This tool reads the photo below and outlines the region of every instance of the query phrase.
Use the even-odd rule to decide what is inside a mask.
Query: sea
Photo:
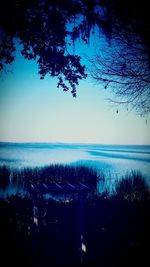
[[[58,143],[10,143],[0,142],[0,165],[4,165],[13,168],[35,167],[39,167],[46,166],[52,164],[66,164],[78,166],[80,165],[85,166],[96,169],[98,173],[103,173],[107,181],[114,181],[120,179],[127,174],[133,171],[140,171],[145,178],[148,184],[150,185],[150,145],[112,145],[92,144]]]

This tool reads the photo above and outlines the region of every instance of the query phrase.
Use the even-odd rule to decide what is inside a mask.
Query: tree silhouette
[[[110,89],[113,93],[113,97],[109,100],[118,105],[119,104],[125,105],[129,109],[135,108],[134,109],[138,114],[142,115],[146,115],[150,110],[150,79],[149,58],[139,39],[134,45],[126,40],[126,42],[119,39],[116,46],[116,40],[110,49],[110,47],[99,51],[93,59],[89,59],[90,64],[91,62],[90,74],[95,81],[99,84],[103,84],[105,89]]]
[[[104,84],[105,89],[109,88],[115,94],[115,98],[109,100],[119,104],[123,104],[127,106],[127,108],[134,108],[138,114],[145,115],[149,113],[150,109],[150,40],[149,35],[150,29],[148,21],[149,14],[148,7],[148,3],[144,0],[142,3],[137,1],[120,1],[116,0],[112,1],[104,1],[104,6],[106,3],[107,9],[107,17],[109,17],[109,22],[112,20],[111,45],[104,48],[100,48],[99,51],[93,59],[89,59],[91,66],[90,73],[93,79],[100,84]]]
[[[44,79],[45,75],[49,74],[50,76],[58,78],[58,86],[62,87],[64,91],[71,90],[72,95],[76,97],[76,88],[80,80],[86,78],[85,67],[81,64],[81,60],[80,56],[70,52],[70,45],[74,44],[75,40],[80,38],[84,43],[88,43],[91,31],[97,26],[105,35],[109,40],[115,38],[120,35],[122,40],[124,40],[133,34],[138,35],[150,63],[149,18],[147,1],[143,0],[142,5],[135,0],[131,1],[107,0],[95,0],[91,1],[87,0],[6,0],[1,4],[0,19],[0,70],[3,70],[6,65],[11,63],[15,59],[16,39],[20,43],[22,48],[21,52],[24,57],[29,60],[34,60],[37,62],[41,79]]]

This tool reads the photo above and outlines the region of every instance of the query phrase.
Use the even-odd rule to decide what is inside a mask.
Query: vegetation
[[[103,174],[101,178],[95,170],[89,168],[84,166],[77,166],[77,167],[69,165],[61,165],[57,164],[55,165],[51,165],[39,168],[27,168],[11,170],[9,168],[5,167],[0,167],[0,171],[1,179],[0,184],[2,188],[3,188],[10,185],[19,186],[20,186],[26,189],[27,188],[32,185],[34,186],[40,183],[62,183],[69,182],[74,184],[79,183],[83,183],[88,186],[92,187],[96,187],[99,180],[99,179],[103,178]],[[11,174],[11,181],[10,178],[10,172]]]
[[[130,201],[139,200],[141,200],[150,196],[149,193],[149,189],[147,184],[144,178],[141,174],[140,172],[135,172],[135,171],[129,174],[128,174],[124,177],[120,181],[116,183],[115,192],[116,196],[122,199]]]
[[[0,166],[0,188],[3,189],[4,189],[9,185],[10,181],[10,169],[8,167],[4,166]]]
[[[45,200],[40,198],[36,204],[33,199],[27,196],[23,198],[16,196],[9,197],[8,199],[0,200],[0,214],[1,218],[0,223],[1,249],[1,259],[6,265],[11,257],[11,264],[17,267],[21,265],[26,267],[31,265],[39,267],[50,265],[56,267],[82,266],[86,267],[91,266],[113,267],[126,266],[146,266],[148,259],[148,252],[150,232],[150,216],[149,212],[150,204],[150,196],[144,197],[126,197],[127,182],[129,185],[131,196],[135,190],[140,196],[144,196],[141,190],[148,190],[140,177],[134,174],[132,181],[127,177],[123,182],[119,182],[116,187],[116,195],[110,196],[109,194],[97,195],[87,199],[83,202],[79,199],[70,200],[65,202],[58,202],[53,199]],[[34,206],[37,205],[37,221],[33,220],[34,214]],[[83,250],[84,243],[86,249]]]
[[[105,183],[105,178],[103,173],[99,174],[94,169],[83,166],[77,166],[53,164],[48,166],[36,168],[9,169],[8,167],[4,166],[0,166],[0,187],[2,190],[7,188],[9,186],[18,186],[22,188],[27,190],[31,187],[31,183],[34,186],[38,185],[42,183],[64,183],[69,182],[73,184],[82,183],[88,186],[92,189],[93,188],[97,189],[98,183],[101,182]],[[140,200],[149,197],[149,187],[147,184],[145,179],[140,172],[132,171],[121,178],[120,180],[116,181],[115,188],[113,192],[113,196],[115,196],[121,199],[132,201],[136,200]],[[106,187],[106,191],[102,193],[96,193],[96,195],[100,194],[101,197],[105,198],[109,198],[111,197],[110,193]],[[93,197],[95,198],[95,194]]]
[[[134,46],[130,40],[123,40],[119,38],[113,42],[111,47],[107,46],[103,49],[99,49],[93,59],[89,58],[90,66],[90,74],[93,80],[99,85],[103,85],[105,89],[110,89],[113,94],[109,99],[109,101],[118,106],[123,105],[129,110],[134,108],[138,115],[144,115],[148,113],[150,109],[150,90],[149,92],[150,85],[150,81],[149,60],[148,56],[145,52],[138,38]],[[132,36],[132,38],[136,38]]]
[[[80,55],[74,53],[74,49],[71,48],[77,39],[84,43],[89,43],[90,34],[98,29],[101,37],[102,32],[109,41],[113,40],[115,44],[120,49],[115,53],[107,53],[110,57],[109,61],[104,60],[102,65],[99,59],[100,72],[98,72],[98,80],[104,82],[106,86],[119,82],[120,86],[117,90],[117,94],[127,97],[128,101],[133,102],[134,106],[144,110],[145,113],[149,112],[149,107],[147,99],[149,96],[149,85],[150,81],[149,72],[150,60],[149,21],[149,8],[147,0],[141,2],[125,0],[121,1],[117,0],[105,0],[101,1],[97,0],[66,0],[62,1],[58,0],[5,0],[1,6],[0,17],[0,70],[3,70],[6,65],[11,64],[15,57],[15,51],[19,44],[21,44],[21,53],[27,60],[35,60],[38,65],[40,78],[43,79],[48,74],[53,77],[58,77],[58,87],[61,87],[65,91],[71,90],[72,95],[76,97],[76,88],[80,80],[87,77],[85,66],[82,65]],[[101,55],[101,42],[99,42],[100,53]],[[141,94],[142,100],[139,102]],[[97,59],[93,60],[96,64]]]

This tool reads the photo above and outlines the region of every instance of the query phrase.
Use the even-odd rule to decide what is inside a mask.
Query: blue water
[[[12,168],[20,168],[29,166],[33,167],[38,166],[43,166],[54,163],[68,164],[79,165],[84,165],[95,168],[98,172],[102,172],[106,175],[107,179],[118,179],[126,174],[132,170],[140,171],[146,178],[150,185],[150,146],[135,146],[113,145],[82,144],[75,144],[53,143],[0,143],[0,165],[6,165]]]

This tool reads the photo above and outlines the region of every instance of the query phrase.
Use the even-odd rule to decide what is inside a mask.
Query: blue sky
[[[106,99],[110,94],[100,86],[96,85],[89,79],[82,81],[77,89],[77,98],[73,98],[70,92],[66,93],[57,88],[57,80],[47,76],[44,80],[40,80],[36,63],[24,60],[21,55],[17,55],[17,57],[11,68],[13,72],[2,76],[0,82],[0,141],[25,142],[60,142],[112,144],[150,144],[150,122],[149,117],[146,125],[145,119],[136,115],[134,111],[127,112],[124,108],[119,107],[119,113],[116,113],[117,107],[109,104]],[[85,51],[83,46],[79,52]],[[90,51],[89,46],[86,52]]]

